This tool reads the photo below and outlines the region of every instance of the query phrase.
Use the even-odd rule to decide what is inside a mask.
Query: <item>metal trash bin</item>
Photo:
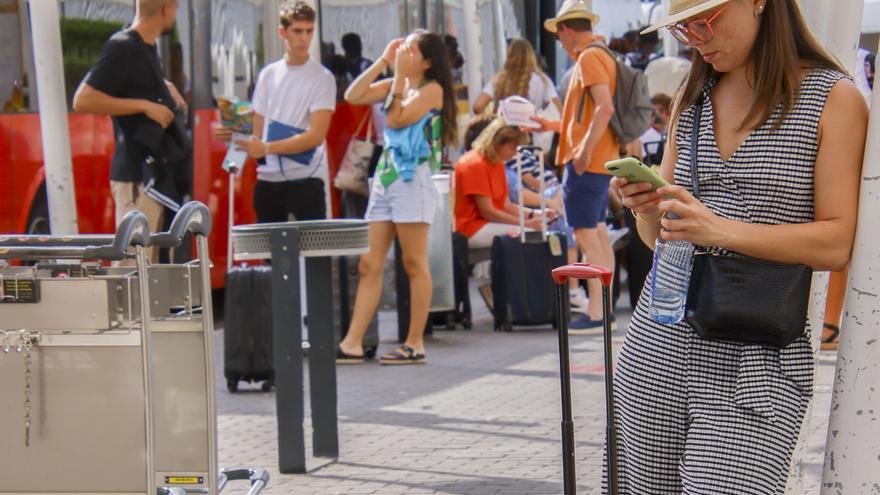
[[[0,451],[0,493],[105,493],[178,494],[194,490],[211,495],[219,493],[221,481],[243,478],[239,469],[225,475],[217,470],[210,279],[206,236],[210,230],[210,215],[204,204],[190,203],[181,208],[168,233],[149,235],[146,218],[139,211],[127,214],[114,236],[30,237],[0,238],[0,259],[120,260],[128,257],[128,246],[136,246],[137,268],[106,268],[99,264],[38,264],[32,267],[0,268],[0,285],[5,289],[0,307],[0,340],[12,349],[0,357],[0,396],[22,395],[22,401],[4,401],[0,406],[0,423],[22,425]],[[179,265],[149,265],[144,254],[144,246],[178,247],[187,233],[195,234],[200,261]],[[253,469],[248,478],[257,494],[269,479],[265,471]]]

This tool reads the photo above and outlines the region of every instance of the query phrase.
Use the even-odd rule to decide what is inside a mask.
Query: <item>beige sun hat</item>
[[[555,17],[545,20],[543,28],[552,33],[557,33],[557,24],[562,21],[573,19],[589,19],[594,27],[599,22],[599,16],[593,12],[583,0],[565,0]]]
[[[641,32],[641,34],[649,33],[691,17],[726,3],[731,0],[670,0],[669,10],[667,14],[657,22]]]

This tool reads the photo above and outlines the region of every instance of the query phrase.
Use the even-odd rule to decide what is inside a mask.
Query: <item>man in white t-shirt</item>
[[[286,1],[280,8],[279,34],[286,45],[284,58],[268,65],[260,73],[253,98],[254,122],[254,135],[250,141],[238,141],[237,145],[248,150],[250,156],[259,159],[265,157],[265,163],[258,166],[253,202],[258,222],[286,222],[290,213],[298,220],[325,219],[327,211],[325,190],[328,177],[324,141],[328,131],[336,100],[336,83],[332,73],[310,57],[309,48],[315,33],[315,12],[305,1]]]

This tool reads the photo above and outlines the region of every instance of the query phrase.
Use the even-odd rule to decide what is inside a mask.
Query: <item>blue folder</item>
[[[266,141],[276,141],[286,139],[303,133],[306,130],[278,122],[270,120],[267,128]],[[309,166],[315,153],[315,149],[309,150],[294,154],[284,154],[278,156],[292,160],[304,166]]]

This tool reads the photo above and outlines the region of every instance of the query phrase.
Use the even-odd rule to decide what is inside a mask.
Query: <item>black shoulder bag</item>
[[[775,263],[746,257],[728,257],[698,252],[694,260],[686,306],[685,319],[700,337],[711,340],[734,341],[783,348],[805,333],[805,329],[812,276],[812,269],[804,265]],[[698,135],[702,111],[702,101],[696,104],[695,120],[692,134],[690,162],[694,197],[700,198],[697,170]]]

